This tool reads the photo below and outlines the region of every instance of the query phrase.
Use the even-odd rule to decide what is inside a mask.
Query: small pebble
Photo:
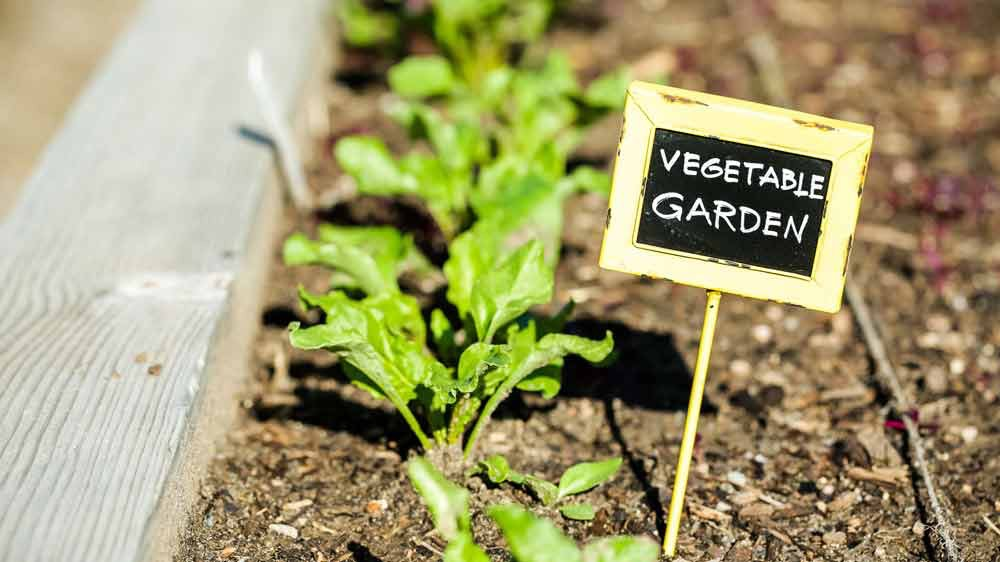
[[[834,531],[823,534],[822,540],[825,544],[832,545],[842,545],[846,543],[846,533],[839,531]]]
[[[730,471],[727,475],[727,480],[734,485],[739,487],[745,486],[747,482],[747,478],[744,474],[738,471]]]
[[[287,511],[297,511],[309,506],[313,504],[313,500],[307,499],[303,500],[287,503],[282,506],[282,510]]]
[[[926,525],[919,521],[916,521],[912,527],[912,533],[918,536],[923,536],[926,530]]]
[[[940,368],[931,368],[925,376],[925,383],[928,390],[933,393],[938,394],[943,394],[948,390],[949,384],[948,378],[944,370]]]
[[[269,524],[269,531],[294,539],[298,539],[299,534],[298,530],[294,527],[284,524]]]
[[[225,559],[234,554],[236,550],[235,547],[230,546],[223,549],[219,552],[219,559]]]
[[[828,484],[822,488],[821,493],[825,497],[829,498],[833,496],[835,492],[835,488],[832,484]]]
[[[386,510],[388,506],[388,502],[382,498],[378,500],[373,500],[368,502],[366,506],[366,512],[372,515],[377,515]]]
[[[770,342],[772,338],[772,331],[771,327],[765,324],[757,324],[752,327],[752,336],[759,344],[766,344]]]
[[[950,361],[949,366],[950,372],[954,375],[960,375],[965,372],[966,368],[966,363],[963,359],[955,358]]]
[[[961,429],[960,434],[961,438],[966,444],[970,444],[975,441],[978,435],[978,429],[973,426],[968,426]]]
[[[734,375],[743,377],[751,375],[752,369],[752,365],[747,361],[742,359],[738,359],[730,362],[730,370]]]
[[[147,371],[149,375],[154,376],[159,376],[162,370],[162,364],[155,364],[148,367]]]

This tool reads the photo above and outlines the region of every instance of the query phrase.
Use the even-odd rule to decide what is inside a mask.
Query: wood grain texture
[[[0,228],[0,486],[0,561],[132,561],[151,556],[158,514],[167,482],[177,474],[188,443],[193,412],[201,405],[213,360],[242,302],[233,292],[254,265],[256,219],[273,211],[260,209],[274,166],[269,148],[238,136],[239,126],[257,127],[261,120],[245,78],[247,51],[257,46],[269,62],[277,100],[290,116],[310,67],[310,58],[322,32],[326,1],[148,0],[134,24],[121,39],[77,103],[23,191],[23,197]]]

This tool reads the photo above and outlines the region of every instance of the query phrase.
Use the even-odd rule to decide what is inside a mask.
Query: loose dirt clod
[[[296,540],[299,536],[299,532],[296,528],[286,524],[270,524],[268,527],[271,532],[288,537]]]

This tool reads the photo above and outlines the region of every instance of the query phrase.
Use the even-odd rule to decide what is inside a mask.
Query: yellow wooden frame
[[[636,81],[630,85],[627,96],[622,133],[614,169],[607,222],[600,259],[600,267],[749,297],[796,305],[832,313],[840,309],[847,268],[873,136],[873,127],[740,100]],[[795,153],[828,160],[833,163],[812,275],[808,277],[752,266],[729,263],[713,258],[637,244],[635,236],[640,215],[644,180],[647,176],[653,133],[661,128]]]

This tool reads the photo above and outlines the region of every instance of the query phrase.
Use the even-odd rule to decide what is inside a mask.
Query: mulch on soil
[[[1000,524],[1000,256],[997,176],[1000,171],[1000,13],[985,1],[884,2],[787,0],[746,3],[640,0],[625,2],[580,2],[550,32],[550,43],[567,50],[583,76],[591,77],[624,61],[648,75],[667,74],[671,85],[761,101],[785,97],[792,108],[875,124],[876,139],[851,269],[875,312],[911,399],[931,456],[930,468],[945,496],[967,561],[998,559],[1000,536],[987,523]],[[894,413],[872,377],[873,367],[848,310],[832,315],[724,296],[680,543],[684,560],[940,560],[924,495]],[[320,270],[284,268],[276,254],[268,307],[257,346],[257,380],[244,402],[247,416],[212,465],[177,560],[317,561],[438,560],[444,546],[405,476],[405,460],[416,444],[392,409],[347,383],[330,357],[290,350],[283,328],[301,316],[294,302],[298,282],[320,291],[328,277]],[[620,454],[627,460],[614,479],[583,496],[599,509],[593,522],[573,522],[548,514],[577,541],[623,532],[661,538],[705,299],[701,290],[602,271],[596,267],[606,205],[602,197],[581,196],[568,206],[563,255],[557,274],[557,305],[571,298],[579,304],[570,329],[584,335],[614,331],[619,361],[601,370],[576,360],[566,363],[564,393],[550,402],[531,395],[510,398],[488,428],[479,453],[504,453],[518,470],[554,479],[572,463]],[[343,134],[372,129],[402,147],[405,136],[378,114],[382,85],[355,81],[331,86],[332,132],[316,142],[326,147]],[[418,209],[364,197],[334,206],[324,219],[407,225],[437,260],[444,244]],[[538,505],[522,491],[487,486],[470,478],[476,537],[496,560],[505,560],[503,541],[481,508],[501,501]],[[581,150],[580,160],[606,162],[619,136],[616,117],[594,128]],[[329,160],[317,163],[313,184],[330,203],[347,199],[344,180]],[[770,41],[781,65],[765,55]]]

